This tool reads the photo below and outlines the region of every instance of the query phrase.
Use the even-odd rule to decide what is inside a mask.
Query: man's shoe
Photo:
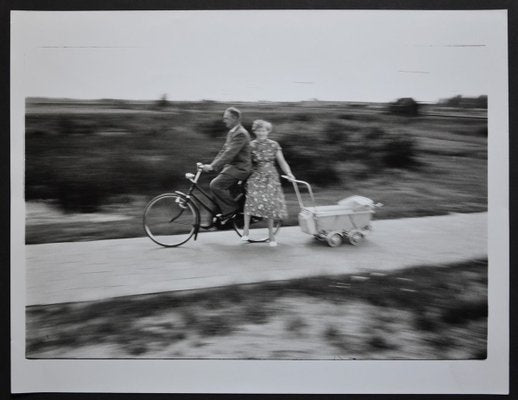
[[[215,216],[217,218],[220,220],[221,224],[224,224],[238,213],[238,210],[235,210],[235,211],[225,214],[220,213]]]

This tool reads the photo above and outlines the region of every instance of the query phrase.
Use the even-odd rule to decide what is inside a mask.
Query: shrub
[[[396,347],[395,346],[391,344],[383,337],[379,335],[375,334],[369,338],[368,343],[373,349],[380,350],[386,350],[393,349]]]
[[[292,120],[300,122],[309,122],[314,120],[314,116],[312,114],[302,113],[297,113],[292,116]]]
[[[197,125],[197,130],[202,133],[212,138],[221,138],[225,136],[227,130],[223,122],[219,119],[201,123]]]
[[[324,186],[334,183],[339,179],[335,166],[335,158],[336,148],[325,143],[326,142],[317,136],[301,133],[284,136],[280,142],[285,156],[292,169],[297,176],[302,179],[317,183]]]
[[[309,326],[308,325],[304,320],[303,318],[299,317],[294,317],[292,318],[286,322],[285,329],[290,332],[297,334],[303,334],[304,329]]]
[[[414,326],[418,329],[422,331],[434,332],[438,330],[439,327],[437,322],[430,313],[421,313],[423,312],[416,314],[414,321]]]
[[[385,142],[382,149],[383,150],[382,159],[384,165],[388,167],[397,168],[407,168],[417,166],[418,162],[416,158],[417,148],[415,140],[411,137],[400,134],[393,134],[388,141]]]
[[[357,118],[354,115],[350,114],[342,114],[338,117],[342,120],[354,120]]]
[[[56,188],[54,195],[58,203],[65,212],[95,212],[105,203],[109,196],[100,183],[87,180],[83,181],[79,180],[75,177],[65,176],[56,176],[57,180],[54,184]]]
[[[365,163],[365,162],[359,160],[357,161],[349,161],[338,163],[336,168],[338,173],[341,177],[345,177],[345,183],[352,177],[359,179],[367,179],[372,172],[372,166]]]
[[[160,99],[156,100],[155,103],[156,108],[160,110],[161,109],[165,109],[169,104],[169,102],[166,94],[163,94]]]
[[[486,126],[479,128],[475,131],[475,133],[477,136],[486,137],[488,136],[488,129],[487,124]]]
[[[459,324],[484,318],[487,318],[488,314],[488,308],[487,301],[484,299],[479,301],[463,301],[457,302],[450,307],[443,310],[441,316],[441,318],[444,322],[452,324]]]
[[[244,306],[242,318],[248,323],[259,324],[263,324],[267,323],[270,317],[270,314],[263,304],[259,303],[251,303]]]
[[[231,333],[234,329],[228,317],[217,315],[215,316],[208,316],[198,321],[198,331],[201,336],[218,336],[227,335]]]
[[[323,132],[323,136],[326,142],[330,144],[341,144],[347,140],[347,134],[349,130],[346,124],[333,120],[326,124]]]
[[[25,184],[27,200],[35,199],[54,200],[68,211],[96,211],[113,198],[128,194],[151,195],[176,187],[181,190],[187,184],[182,175],[187,171],[191,171],[196,161],[209,162],[222,146],[227,130],[220,119],[220,111],[203,113],[181,108],[175,104],[178,113],[118,113],[26,114],[26,179]],[[296,176],[317,185],[325,186],[348,179],[351,174],[344,174],[344,168],[360,179],[384,167],[406,168],[414,165],[417,147],[411,136],[390,133],[383,126],[356,120],[343,120],[338,116],[322,121],[319,114],[307,114],[303,112],[281,112],[276,109],[267,118],[275,125],[271,137],[282,145],[285,157]],[[249,122],[262,116],[259,111],[245,113]],[[119,132],[114,135],[99,135],[104,132]],[[483,125],[472,126],[474,131]]]
[[[389,108],[388,109],[390,113],[398,115],[409,116],[417,116],[419,113],[419,104],[412,98],[401,98],[396,101],[389,104]]]
[[[400,133],[389,132],[380,126],[372,125],[363,126],[355,122],[333,120],[324,125],[320,132],[300,131],[283,135],[280,141],[287,160],[298,177],[309,180],[323,186],[338,182],[346,172],[358,178],[365,178],[383,168],[409,168],[417,166],[417,144],[413,137]]]
[[[91,134],[95,132],[97,128],[96,123],[87,117],[78,117],[76,116],[72,117],[64,115],[59,118],[57,122],[57,132],[63,136],[74,134]]]
[[[488,103],[488,98],[485,94],[477,97],[464,97],[460,95],[457,95],[450,98],[440,100],[438,104],[449,107],[460,108],[478,108],[487,109]]]

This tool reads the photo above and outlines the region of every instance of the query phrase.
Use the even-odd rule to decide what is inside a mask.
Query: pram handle
[[[294,189],[296,193],[300,208],[303,209],[304,205],[302,199],[299,189],[298,184],[301,184],[306,186],[310,195],[313,205],[316,211],[316,204],[315,200],[311,186],[308,182],[300,180],[294,179],[286,175],[281,175],[281,177],[293,183]]]

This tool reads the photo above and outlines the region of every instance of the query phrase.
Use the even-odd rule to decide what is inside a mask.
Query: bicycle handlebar
[[[203,171],[202,167],[203,165],[203,163],[197,162],[196,164],[197,170],[196,174],[191,173],[189,172],[185,174],[185,178],[194,183],[198,183],[197,182],[200,176]]]

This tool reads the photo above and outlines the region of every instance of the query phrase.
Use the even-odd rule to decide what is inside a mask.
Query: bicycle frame
[[[188,199],[192,198],[197,201],[197,205],[202,206],[206,210],[212,215],[214,214],[214,208],[217,209],[219,208],[213,197],[200,187],[197,182],[197,178],[199,178],[199,174],[197,174],[196,179],[188,178],[192,183],[189,188],[187,194],[179,191],[174,191],[187,197]],[[194,193],[195,190],[198,190],[211,204],[207,205],[201,198]],[[211,206],[212,205],[215,207],[211,208]]]
[[[175,191],[175,193],[183,196],[189,200],[194,199],[193,203],[199,208],[200,206],[210,213],[210,225],[204,226],[198,226],[204,229],[208,229],[214,226],[215,222],[213,218],[215,214],[215,210],[219,210],[219,206],[211,195],[198,185],[198,181],[202,173],[202,169],[198,167],[197,174],[187,173],[185,175],[186,179],[188,179],[192,183],[186,194],[180,191]],[[210,204],[203,201],[203,199],[196,195],[195,190],[199,191],[205,198]],[[195,235],[195,239],[196,239],[199,229],[197,229]]]
[[[239,193],[234,194],[234,200],[239,203],[239,209],[229,218],[222,219],[218,213],[221,211],[213,194],[209,191],[202,188],[198,183],[199,178],[203,172],[201,163],[197,163],[197,173],[186,173],[184,177],[192,183],[186,192],[176,191],[161,194],[150,200],[146,206],[144,214],[144,226],[146,233],[154,242],[166,247],[175,247],[184,243],[192,237],[196,240],[199,232],[200,228],[207,229],[215,228],[219,230],[232,229],[240,236],[243,236],[240,231],[244,228],[239,224],[243,223],[243,219],[242,215],[245,197],[245,191],[242,181],[236,186],[240,189]],[[174,198],[176,203],[183,209],[190,208],[190,213],[194,213],[196,219],[190,224],[195,230],[189,230],[189,235],[183,242],[179,242],[175,244],[167,243],[156,237],[155,230],[148,227],[147,217],[149,212],[154,206],[158,202],[163,200],[163,198]],[[202,219],[200,213],[203,209],[207,211],[209,215],[208,225],[202,225]],[[182,215],[184,211],[180,210],[178,214],[171,219],[168,215],[169,223],[173,222]],[[264,218],[251,216],[250,223],[259,223]],[[265,235],[263,239],[246,239],[250,242],[264,242],[269,239]],[[275,235],[280,227],[280,220],[274,222]],[[260,230],[266,229],[264,226],[259,227],[258,224],[254,226]],[[155,226],[159,228],[160,222]],[[229,189],[233,192],[234,187]],[[160,235],[158,229],[156,233]]]

